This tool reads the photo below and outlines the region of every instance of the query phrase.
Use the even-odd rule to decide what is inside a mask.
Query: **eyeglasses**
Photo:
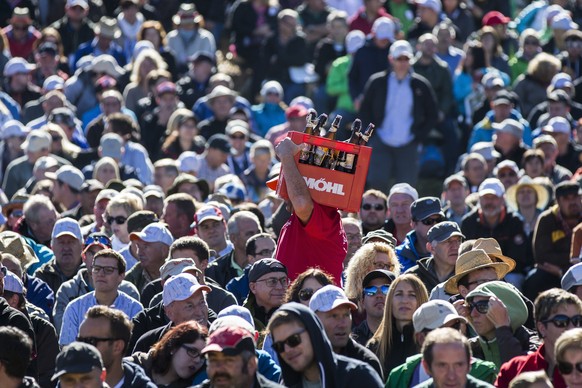
[[[305,289],[300,290],[298,294],[299,299],[305,302],[309,301],[312,297],[315,291],[313,289],[309,288],[305,288]]]
[[[274,253],[275,249],[271,249],[267,248],[260,251],[256,252],[255,251],[255,256],[262,256],[269,257]]]
[[[109,266],[103,266],[93,265],[92,268],[92,272],[93,274],[97,274],[102,271],[105,275],[109,275],[113,273],[118,269],[117,267]]]
[[[121,225],[125,223],[127,219],[127,217],[119,216],[115,216],[117,217],[106,217],[106,222],[111,225],[114,222],[119,225]]]
[[[289,281],[290,280],[286,277],[282,278],[271,278],[259,280],[256,280],[256,282],[265,282],[266,286],[271,288],[276,287],[277,284],[281,284],[283,287],[287,287]]]
[[[480,285],[489,282],[496,281],[499,279],[480,279],[482,280],[477,280],[470,282],[468,282],[466,283],[468,287],[472,286],[473,285]]]
[[[78,337],[77,336],[76,341],[81,342],[95,346],[100,342],[111,341],[115,341],[119,339],[120,338],[109,338],[89,337]]]
[[[191,348],[185,345],[181,345],[181,349],[182,348],[185,350],[189,357],[190,357],[193,359],[198,359],[201,355],[199,350],[195,348]]]
[[[289,346],[290,348],[294,348],[301,344],[302,343],[301,334],[305,332],[306,330],[304,329],[286,338],[285,340],[276,342],[272,343],[272,347],[277,353],[282,354],[285,350],[285,345]]]
[[[234,135],[230,135],[228,136],[232,139],[234,139],[237,140],[235,139],[241,140],[246,138],[246,136],[242,134],[240,135],[236,135],[232,134]]]
[[[106,236],[102,235],[98,235],[94,236],[88,236],[85,241],[84,244],[86,246],[97,243],[100,244],[110,247],[112,246],[111,240]]]
[[[572,317],[569,317],[565,315],[560,314],[553,317],[553,318],[542,321],[543,324],[552,323],[558,328],[567,328],[571,322],[576,328],[582,327],[582,315],[576,315]]]
[[[469,311],[472,312],[475,307],[480,314],[485,314],[488,312],[489,306],[489,301],[487,300],[482,300],[477,302],[471,303],[468,304]]]
[[[374,262],[373,265],[375,269],[377,269],[392,270],[393,265],[389,264],[391,263],[378,262]]]
[[[372,209],[372,208],[376,211],[381,211],[385,210],[385,209],[384,205],[380,204],[374,204],[376,205],[368,204],[363,204],[362,207],[362,209],[368,211]]]
[[[373,286],[365,287],[363,291],[364,296],[373,296],[377,295],[378,291],[381,291],[382,295],[386,296],[388,294],[389,290],[389,285],[383,285],[379,286]]]
[[[582,373],[582,362],[576,363],[577,364],[573,364],[566,362],[558,362],[558,368],[561,374],[563,375],[567,375],[571,374],[574,370],[574,368],[580,373]]]
[[[441,217],[439,218],[428,218],[420,221],[423,225],[430,226],[437,224],[444,221],[445,220]]]

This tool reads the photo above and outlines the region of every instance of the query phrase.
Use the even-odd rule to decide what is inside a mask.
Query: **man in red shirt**
[[[341,216],[336,208],[321,205],[313,201],[306,184],[295,163],[294,156],[300,151],[300,147],[289,138],[285,138],[278,145],[276,149],[277,154],[281,161],[282,171],[285,177],[289,199],[286,204],[292,214],[288,221],[282,228],[276,252],[275,258],[280,261],[287,267],[289,279],[293,281],[296,277],[307,269],[316,266],[332,275],[337,285],[340,285],[344,259],[347,253],[347,240],[341,220]]]

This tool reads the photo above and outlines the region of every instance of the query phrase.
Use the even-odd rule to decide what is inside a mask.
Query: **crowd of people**
[[[193,0],[0,0],[0,387],[325,387],[582,387],[582,55],[582,0]],[[290,131],[303,132],[312,113],[326,113],[337,126],[336,140],[356,139],[351,123],[375,124],[375,133],[366,141],[372,152],[365,181],[358,212],[315,201],[296,161],[304,148],[287,137]],[[284,178],[287,194],[272,189]],[[426,181],[439,182],[436,191]]]

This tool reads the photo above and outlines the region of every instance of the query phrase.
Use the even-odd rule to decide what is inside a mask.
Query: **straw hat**
[[[5,231],[0,234],[0,251],[4,253],[10,253],[19,259],[25,269],[30,265],[39,261],[32,249],[18,233],[10,231]]]
[[[16,193],[12,198],[7,204],[2,206],[2,211],[3,215],[7,217],[9,213],[15,209],[23,209],[24,204],[28,200],[29,196],[30,195],[20,193]]]
[[[472,249],[481,249],[485,251],[489,257],[491,257],[494,261],[503,262],[510,266],[510,273],[514,269],[516,265],[515,260],[507,256],[503,255],[499,243],[493,238],[478,238],[475,242]]]
[[[455,267],[455,275],[453,276],[445,282],[444,287],[445,291],[450,294],[458,294],[458,281],[469,273],[482,268],[492,268],[496,271],[498,279],[503,279],[507,273],[511,271],[510,266],[504,262],[494,262],[483,249],[474,249],[465,253],[464,253],[458,257]]]
[[[547,190],[541,185],[533,181],[533,179],[526,175],[519,179],[518,183],[508,188],[506,195],[506,200],[508,204],[514,209],[518,209],[518,205],[516,196],[519,189],[523,187],[529,187],[536,191],[537,197],[537,201],[536,208],[541,209],[545,209],[549,201],[549,194]]]
[[[107,17],[103,16],[98,23],[95,28],[95,34],[111,39],[119,39],[122,33],[118,25],[117,19]]]

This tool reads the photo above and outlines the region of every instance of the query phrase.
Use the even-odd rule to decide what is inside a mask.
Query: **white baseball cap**
[[[46,172],[45,175],[48,179],[58,180],[59,181],[65,183],[75,190],[80,191],[82,187],[85,180],[82,172],[78,169],[72,166],[68,165],[64,165],[55,172]]]
[[[195,261],[191,258],[179,258],[175,259],[166,260],[166,261],[160,268],[160,278],[164,279],[168,278],[172,276],[176,276],[182,273],[184,269],[196,265]]]
[[[77,239],[82,243],[83,239],[81,228],[77,220],[67,217],[57,220],[53,229],[51,238],[53,240],[60,237],[64,235],[69,235]]]
[[[409,42],[404,40],[399,40],[395,42],[390,46],[389,55],[395,59],[404,56],[409,57],[407,58],[412,58],[414,55],[413,49]]]
[[[431,9],[437,13],[440,13],[442,10],[442,4],[440,0],[417,0],[416,3],[419,6],[425,7]]]
[[[366,38],[365,34],[359,30],[353,30],[348,33],[346,37],[346,50],[348,54],[354,53],[365,44]]]
[[[139,239],[146,242],[160,242],[164,244],[169,246],[173,243],[174,239],[171,233],[163,223],[157,222],[148,225],[140,232],[134,232],[130,234],[130,240],[133,241]]]
[[[50,149],[52,139],[49,133],[43,130],[35,130],[28,133],[26,140],[22,144],[20,148],[26,152],[37,152],[43,149]]]
[[[13,76],[17,74],[27,74],[36,68],[36,65],[27,62],[24,58],[20,57],[16,57],[9,60],[6,64],[4,68],[4,76],[9,77]]]
[[[348,306],[352,310],[356,310],[357,306],[348,299],[344,291],[340,288],[334,285],[327,285],[314,293],[309,304],[309,308],[316,313],[317,311],[326,312],[330,311],[340,306],[344,305]]]
[[[25,137],[31,131],[27,127],[23,125],[20,121],[16,120],[8,120],[2,127],[0,135],[1,139],[6,139],[12,137]]]
[[[175,301],[180,301],[188,299],[195,293],[200,290],[208,292],[212,291],[207,285],[201,285],[193,275],[186,273],[182,273],[167,280],[164,285],[162,295],[163,305],[167,306]]]
[[[447,323],[456,320],[467,323],[466,319],[457,313],[454,307],[451,303],[441,300],[431,300],[421,305],[415,312],[413,315],[413,324],[415,332],[419,333],[426,329],[433,330],[441,327]]]
[[[389,202],[392,195],[397,194],[405,194],[410,196],[413,200],[414,201],[416,201],[419,197],[417,190],[407,183],[396,183],[398,184],[393,185],[389,192],[388,198],[388,202]]]
[[[564,290],[568,291],[575,286],[582,285],[582,263],[578,263],[578,264],[571,266],[564,275],[561,280],[561,285]]]
[[[4,290],[18,294],[23,294],[24,290],[24,286],[22,281],[18,276],[13,273],[9,271],[7,271],[7,273],[4,279]]]
[[[559,133],[570,134],[572,130],[570,123],[565,118],[561,117],[553,117],[548,121],[547,125],[542,128],[543,131],[549,133]]]
[[[187,172],[198,171],[200,167],[200,160],[198,156],[195,152],[191,151],[183,151],[178,158],[178,163],[179,167],[178,168],[180,172]]]
[[[502,197],[505,193],[505,189],[503,185],[499,179],[495,178],[487,178],[480,184],[478,192],[480,197],[488,194],[492,194],[498,197]]]
[[[374,22],[371,30],[375,37],[379,39],[387,39],[394,42],[395,36],[395,28],[396,30],[395,24],[390,18],[386,17],[378,17]]]

